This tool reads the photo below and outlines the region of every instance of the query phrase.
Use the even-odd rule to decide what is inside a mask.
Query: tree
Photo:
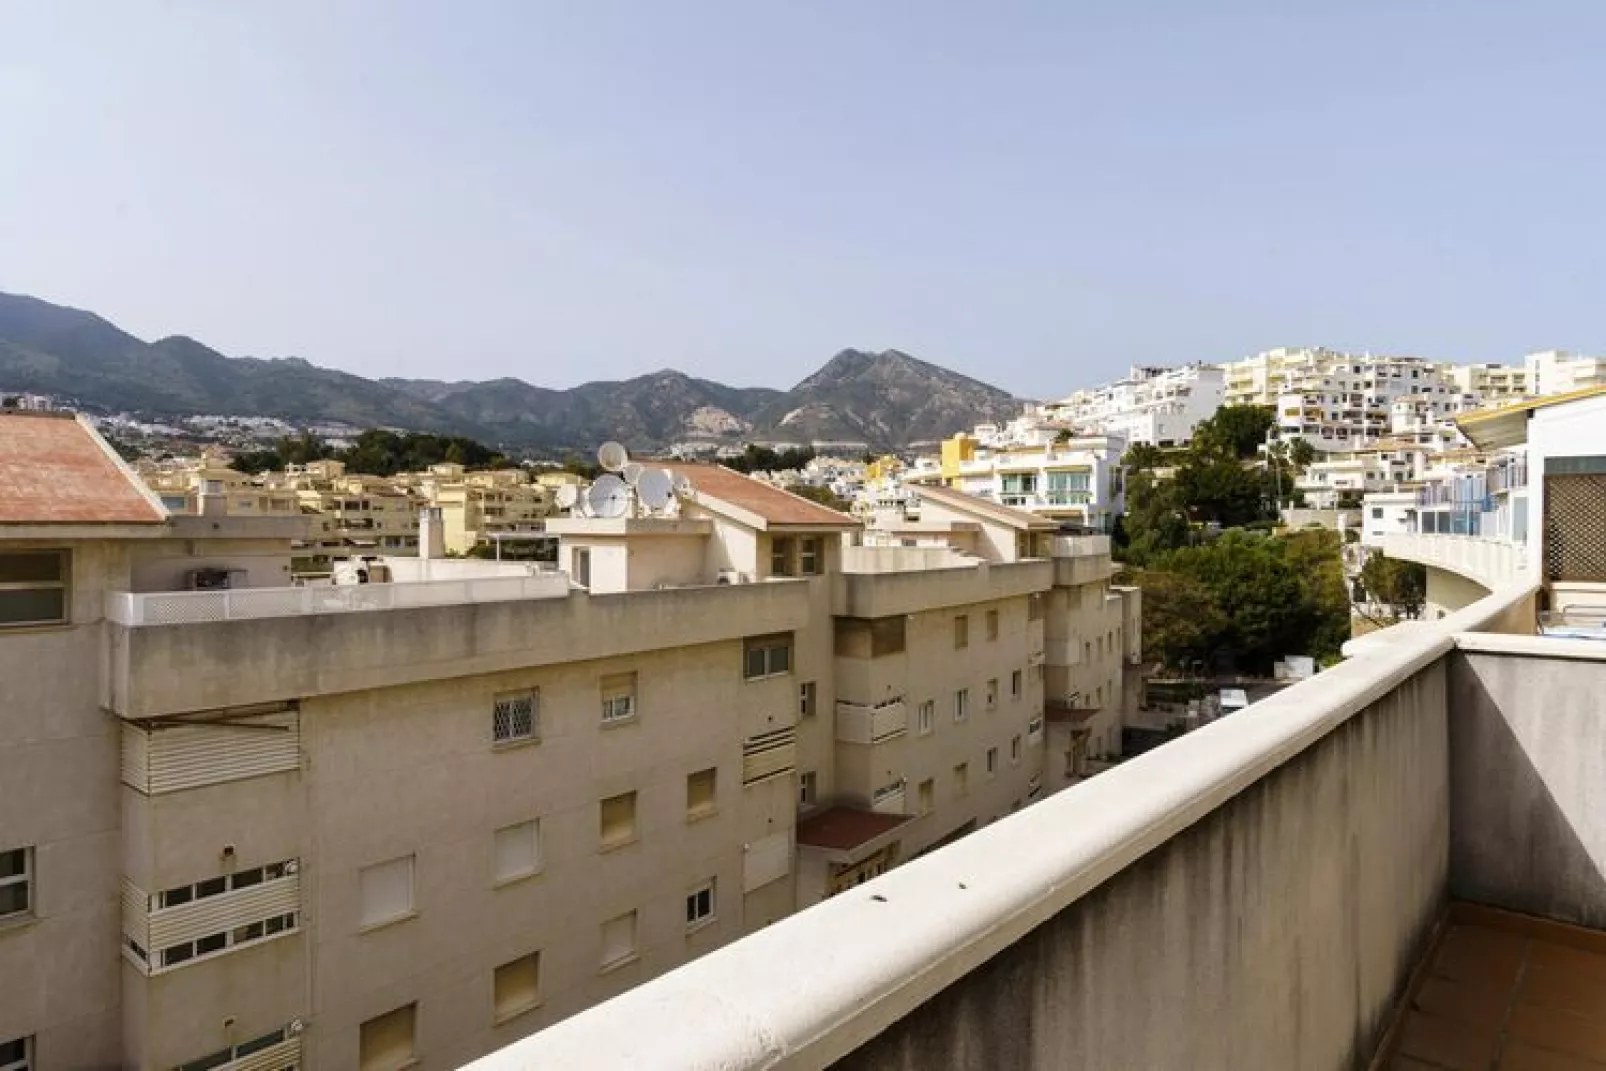
[[[1218,648],[1228,624],[1208,586],[1191,577],[1171,572],[1138,570],[1131,574],[1130,582],[1141,588],[1143,593],[1142,629],[1144,650],[1168,665],[1176,665],[1195,658],[1208,659]]]
[[[1129,446],[1122,457],[1122,464],[1130,474],[1159,467],[1164,463],[1164,454],[1155,444],[1139,442]]]
[[[1275,413],[1270,407],[1237,405],[1224,407],[1195,427],[1191,448],[1196,455],[1214,454],[1223,457],[1246,459],[1256,457],[1275,421]]]
[[[793,494],[820,504],[836,511],[846,513],[852,509],[852,503],[839,497],[829,487],[798,484],[785,489]]]
[[[1388,607],[1397,618],[1416,619],[1420,617],[1425,604],[1426,588],[1426,568],[1420,564],[1389,558],[1381,554],[1372,554],[1363,565],[1360,576],[1362,586],[1373,601]]]

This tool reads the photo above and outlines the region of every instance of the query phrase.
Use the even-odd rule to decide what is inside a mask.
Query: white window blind
[[[532,820],[497,829],[494,834],[494,876],[497,883],[508,882],[537,872],[540,868],[539,823]]]
[[[360,874],[361,926],[365,928],[407,917],[414,911],[414,880],[415,856],[410,855],[364,868]]]
[[[600,963],[602,967],[615,965],[631,958],[635,953],[636,931],[636,912],[632,911],[603,923],[601,930],[601,952]]]

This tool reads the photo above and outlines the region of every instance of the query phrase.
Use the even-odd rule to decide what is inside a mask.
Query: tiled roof
[[[699,493],[759,516],[770,526],[829,526],[846,528],[859,527],[859,522],[854,518],[722,466],[703,464],[672,462],[662,466],[691,480]]]
[[[907,816],[860,810],[844,807],[833,807],[804,818],[796,826],[796,840],[799,845],[839,851],[850,851],[894,829],[911,819]]]
[[[4,412],[0,414],[0,524],[158,524],[166,518],[89,425],[67,414]]]

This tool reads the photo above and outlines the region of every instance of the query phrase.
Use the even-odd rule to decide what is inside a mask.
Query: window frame
[[[824,574],[824,539],[819,536],[802,536],[797,541],[797,574],[803,576],[815,576]]]
[[[415,852],[383,860],[358,868],[358,883],[359,933],[366,933],[417,917],[417,857]],[[399,864],[405,864],[407,873],[407,888],[406,907],[382,917],[369,919],[367,915],[366,896],[363,890],[363,875]]]
[[[994,711],[998,706],[999,682],[997,678],[988,678],[985,683],[984,690],[985,710]]]
[[[0,914],[0,926],[29,919],[34,917],[37,894],[34,884],[35,862],[34,845],[25,845],[0,851],[0,855],[10,856],[15,855],[21,858],[21,869],[19,873],[0,878],[0,888],[20,887],[24,890],[25,906],[20,909]]]
[[[539,817],[523,820],[493,829],[492,854],[492,888],[500,888],[540,874],[544,868],[541,837],[541,825]],[[527,868],[505,874],[500,871],[501,852],[498,840],[502,834],[511,834],[527,828],[529,832],[531,864]]]
[[[953,620],[953,632],[954,650],[968,649],[969,643],[969,614],[956,614]]]
[[[934,732],[935,724],[935,701],[927,699],[921,702],[917,707],[917,721],[916,728],[917,736],[929,735]]]
[[[541,1006],[544,1002],[544,995],[542,990],[541,951],[537,949],[495,966],[492,973],[492,1013],[493,1025],[501,1025]],[[532,996],[521,1003],[504,1006],[498,994],[498,979],[505,970],[522,966],[533,962],[535,983]]]
[[[36,1071],[35,1035],[30,1034],[0,1042],[4,1045],[21,1045],[22,1055],[20,1061],[16,1061],[0,1064],[0,1071]]]
[[[534,687],[495,693],[493,697],[492,724],[492,748],[509,748],[540,742],[540,688]],[[516,705],[520,700],[528,700],[529,708],[527,713],[528,725],[522,732],[518,731],[520,715]],[[502,708],[504,703],[509,705],[505,719],[508,727],[504,733],[498,725],[504,718]]]
[[[1011,671],[1011,699],[1017,701],[1023,697],[1024,691],[1024,672],[1020,669],[1015,669]]]
[[[686,896],[686,933],[691,934],[717,921],[717,879],[712,877],[693,888]],[[700,910],[705,902],[707,910]]]
[[[953,720],[956,724],[968,721],[969,705],[969,688],[956,689],[954,696]]]
[[[362,1038],[364,1028],[395,1016],[401,1016],[405,1013],[409,1025],[408,1035],[409,1043],[406,1061],[385,1065],[389,1069],[397,1069],[411,1066],[417,1062],[418,1047],[417,1040],[418,1012],[418,1001],[413,1001],[362,1021],[359,1025],[359,1071],[367,1071],[368,1065],[362,1064]]]
[[[599,679],[598,688],[601,711],[601,724],[606,728],[636,721],[639,716],[639,684],[637,672],[604,675]]]
[[[998,641],[1000,626],[1000,612],[996,609],[990,609],[985,612],[985,637],[988,642]]]
[[[626,951],[610,960],[599,957],[599,973],[605,973],[636,961],[639,957],[639,915],[637,910],[633,909],[605,920],[599,926],[602,947],[601,951],[606,954],[606,937],[610,925],[628,920],[629,926],[629,945]]]
[[[812,680],[799,683],[799,720],[812,718],[816,715],[818,701],[817,682]]]
[[[799,772],[799,808],[812,808],[818,804],[818,784],[817,771],[813,770]]]
[[[999,767],[999,749],[995,746],[991,746],[987,748],[985,755],[985,769],[986,773],[990,778],[997,775]]]
[[[743,654],[742,669],[744,681],[758,681],[789,675],[793,672],[793,654],[794,638],[792,633],[779,633],[762,636],[748,637],[743,640]],[[751,660],[755,654],[760,654],[763,664],[760,672],[753,674]],[[783,668],[776,668],[776,651],[785,651],[784,664]]]
[[[15,591],[59,591],[61,601],[60,616],[52,618],[34,618],[14,621],[0,617],[0,631],[23,629],[63,627],[72,624],[72,553],[70,549],[42,547],[7,550],[0,554],[0,560],[9,557],[24,558],[53,557],[58,564],[56,580],[0,581],[0,593]]]
[[[635,843],[639,840],[639,801],[638,792],[633,789],[599,799],[598,844],[598,852],[607,852],[623,848]],[[608,834],[607,805],[617,801],[629,801],[629,834],[610,838]]]
[[[688,822],[693,822],[712,816],[719,811],[718,800],[719,783],[717,765],[687,773],[686,785],[685,817]],[[708,778],[709,788],[706,801],[694,802],[693,789],[694,782],[706,774]]]

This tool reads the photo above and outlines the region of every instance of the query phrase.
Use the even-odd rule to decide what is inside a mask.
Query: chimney
[[[423,559],[436,559],[445,557],[443,513],[440,507],[423,507],[419,513],[419,535],[418,558]]]

